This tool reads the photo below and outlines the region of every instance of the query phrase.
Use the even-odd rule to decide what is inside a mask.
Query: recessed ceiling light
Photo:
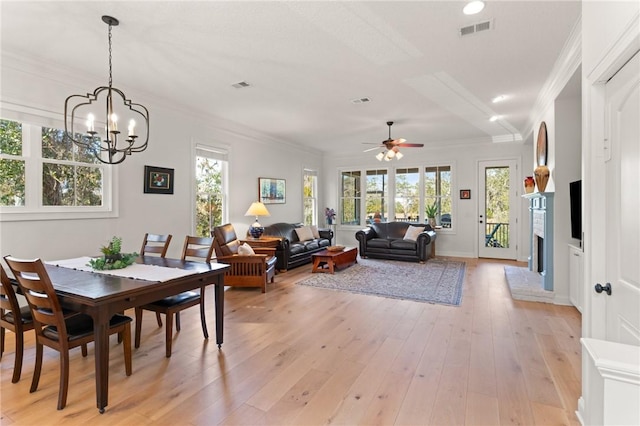
[[[503,101],[507,98],[506,97],[505,95],[501,95],[494,97],[492,100],[493,103],[498,103]]]
[[[491,116],[489,120],[489,121],[493,122],[497,121],[500,117],[501,116],[493,115],[495,116]]]
[[[478,13],[483,10],[484,6],[484,1],[480,0],[474,0],[467,3],[467,4],[463,9],[463,13],[467,15],[473,15]]]

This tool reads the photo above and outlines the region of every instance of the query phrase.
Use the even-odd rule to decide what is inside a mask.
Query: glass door
[[[479,163],[479,214],[478,218],[479,232],[479,257],[485,258],[516,259],[517,254],[516,246],[517,221],[516,217],[518,191],[516,189],[516,160],[503,160],[501,161],[485,161]]]

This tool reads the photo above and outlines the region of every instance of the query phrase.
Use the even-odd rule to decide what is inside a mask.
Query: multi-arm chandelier
[[[147,147],[149,136],[149,114],[147,109],[142,105],[134,103],[120,90],[112,86],[112,27],[119,25],[119,21],[115,18],[108,16],[102,16],[102,21],[108,24],[109,66],[109,79],[108,86],[102,86],[85,95],[72,95],[66,98],[64,111],[65,121],[65,136],[77,145],[93,154],[99,161],[109,164],[118,164],[124,161],[127,155],[144,151]],[[128,123],[126,138],[120,130],[122,123]],[[142,126],[136,126],[136,119],[144,121]],[[123,103],[114,102],[114,97]],[[142,137],[138,131],[142,127]],[[101,96],[105,103],[99,102]],[[104,118],[100,121],[101,113]]]

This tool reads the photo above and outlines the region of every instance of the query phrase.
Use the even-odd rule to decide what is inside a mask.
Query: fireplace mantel
[[[530,271],[539,272],[541,276],[541,283],[544,290],[553,291],[553,272],[554,268],[553,261],[553,249],[554,233],[553,220],[554,214],[553,207],[554,193],[550,192],[544,192],[542,193],[536,193],[524,194],[523,197],[529,200],[530,226],[529,238],[530,246],[530,254],[528,258],[528,266]],[[538,266],[541,262],[542,266],[542,270],[538,271]],[[540,252],[541,259],[536,258]],[[538,247],[540,243],[543,247]]]

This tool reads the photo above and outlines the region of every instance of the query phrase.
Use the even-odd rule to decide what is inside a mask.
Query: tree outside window
[[[425,190],[424,195],[425,208],[435,204],[436,208],[436,224],[446,228],[452,228],[452,208],[451,185],[452,175],[450,166],[431,166],[425,168],[424,179],[424,186]]]
[[[361,171],[343,171],[341,174],[341,190],[340,223],[346,225],[361,225],[361,175],[362,175]]]
[[[223,161],[203,156],[196,156],[196,183],[197,187],[196,200],[196,235],[203,237],[210,237],[214,226],[218,226],[222,224],[224,203],[223,178]]]
[[[398,168],[395,174],[395,221],[420,222],[420,194],[419,190],[420,186],[420,174],[418,168]]]
[[[6,120],[0,120],[0,205],[7,206],[25,206],[25,161],[21,158],[22,154],[22,124],[17,122]]]
[[[387,170],[368,170],[366,173],[366,212],[367,224],[375,222],[388,222],[388,177]]]
[[[304,223],[307,225],[317,225],[318,212],[317,201],[317,184],[318,180],[316,172],[311,170],[304,170],[303,179],[303,209]]]

